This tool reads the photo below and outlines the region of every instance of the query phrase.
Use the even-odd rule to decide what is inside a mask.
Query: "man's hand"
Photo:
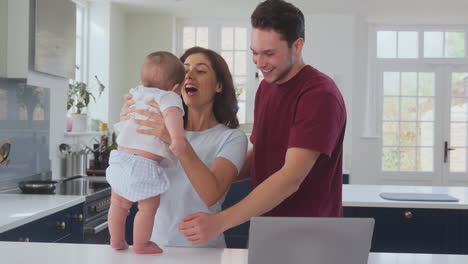
[[[223,228],[223,220],[219,214],[210,214],[199,212],[194,214],[188,215],[179,226],[179,232],[185,236],[187,240],[191,242],[194,245],[204,243],[209,241],[215,238],[224,231]]]

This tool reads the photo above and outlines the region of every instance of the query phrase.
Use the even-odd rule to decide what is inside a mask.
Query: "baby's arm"
[[[178,157],[185,151],[185,140],[183,122],[182,114],[181,110],[177,107],[169,107],[164,110],[163,114],[165,125],[171,137],[171,141],[170,148],[173,153]]]

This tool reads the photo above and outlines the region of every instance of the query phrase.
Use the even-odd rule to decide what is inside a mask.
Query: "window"
[[[247,73],[247,28],[243,27],[222,27],[221,32],[221,54],[226,61],[232,74],[239,106],[238,117],[240,123],[245,123],[246,113],[246,95]]]
[[[384,87],[382,129],[382,139],[383,143],[382,154],[382,169],[390,171],[433,171],[434,125],[434,79],[434,73],[428,72],[383,72],[384,79],[383,84]]]
[[[442,184],[453,184],[468,183],[468,154],[468,59],[466,51],[468,26],[389,26],[381,25],[375,27],[373,33],[374,42],[370,55],[375,58],[370,65],[370,81],[376,83],[378,99],[374,106],[379,116],[376,125],[380,135],[380,150],[382,176],[385,180],[394,179],[408,181],[420,181]]]
[[[199,46],[212,49],[217,52],[226,60],[233,78],[239,105],[238,118],[240,123],[249,123],[253,122],[253,107],[255,92],[257,85],[255,78],[255,72],[252,67],[253,67],[248,41],[249,30],[247,26],[242,23],[232,23],[226,24],[223,22],[211,20],[207,21],[180,20],[178,23],[178,36],[181,36],[178,40],[178,55],[180,56],[185,50],[194,46]]]

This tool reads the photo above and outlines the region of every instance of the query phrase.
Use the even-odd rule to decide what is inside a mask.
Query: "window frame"
[[[442,90],[436,88],[443,86],[445,69],[450,66],[457,66],[468,65],[468,25],[383,25],[369,24],[368,32],[369,36],[368,63],[368,79],[366,117],[366,124],[363,133],[362,138],[373,138],[378,140],[379,169],[383,181],[403,181],[444,182],[443,175],[444,166],[435,164],[442,159],[443,146],[443,142],[438,142],[444,135],[444,129],[441,125],[443,121],[446,102],[435,102],[434,131],[434,154],[433,158],[434,166],[432,172],[418,171],[385,171],[382,167],[383,135],[383,101],[384,97],[383,84],[383,73],[388,71],[401,72],[434,72],[435,76],[435,97],[440,101],[444,101],[445,96]],[[449,30],[464,30],[465,34],[465,44],[464,57],[458,58],[449,58],[445,57],[437,58],[424,58],[424,31],[440,31],[445,32]],[[377,31],[414,31],[418,32],[418,58],[378,58],[377,37]],[[443,108],[437,111],[438,106]]]

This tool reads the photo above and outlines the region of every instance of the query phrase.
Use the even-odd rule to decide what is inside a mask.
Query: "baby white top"
[[[133,119],[151,120],[149,117],[135,113],[132,113],[129,120],[122,121],[114,125],[117,135],[117,144],[124,147],[142,150],[151,153],[164,157],[160,164],[163,168],[174,167],[177,163],[177,159],[174,154],[170,151],[169,146],[157,137],[152,135],[147,135],[135,132],[138,129],[151,129],[148,127],[136,124]],[[149,110],[155,112],[159,111],[146,103],[153,100],[158,104],[161,111],[163,111],[170,107],[178,107],[184,115],[184,112],[181,97],[177,94],[171,91],[167,91],[157,88],[151,88],[142,86],[138,86],[131,89],[129,94],[132,94],[135,103],[133,106],[137,109]]]

